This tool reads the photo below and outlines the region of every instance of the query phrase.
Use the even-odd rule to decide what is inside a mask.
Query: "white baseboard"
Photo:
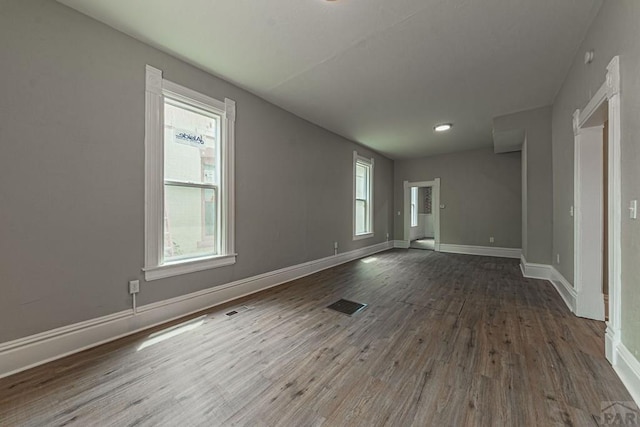
[[[396,248],[408,249],[410,245],[411,244],[407,241],[401,240],[394,240],[393,243],[393,247]]]
[[[615,350],[617,354],[614,357],[615,362],[613,365],[614,369],[631,395],[637,405],[640,406],[640,363],[636,357],[621,343],[619,343]]]
[[[559,272],[555,268],[551,266],[552,272],[552,276],[550,282],[552,283],[563,299],[565,303],[571,312],[575,313],[576,306],[577,294],[575,290],[568,280]]]
[[[606,329],[605,336],[605,355],[607,359],[612,365],[616,364],[615,358],[617,354],[616,348],[620,342],[620,331],[613,329],[612,324],[609,322]]]
[[[520,264],[523,276],[527,278],[539,279],[543,280],[547,280],[551,281],[553,277],[553,268],[549,265],[542,264],[532,263],[527,262],[523,254],[520,259],[521,259],[521,264]]]
[[[475,255],[519,259],[522,252],[520,248],[511,248],[491,247],[464,245],[450,244],[440,243],[440,252]]]
[[[521,261],[520,265],[523,277],[536,279],[547,280],[554,286],[571,312],[575,313],[577,295],[575,290],[562,274],[557,271],[553,266],[549,265],[532,263],[528,263],[524,256],[519,257]]]
[[[379,244],[281,269],[163,301],[138,307],[136,314],[129,310],[59,328],[16,340],[0,344],[0,378],[112,341],[117,339],[248,295],[360,258],[390,249],[394,246],[393,242],[384,242]]]

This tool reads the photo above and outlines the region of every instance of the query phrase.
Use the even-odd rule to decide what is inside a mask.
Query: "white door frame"
[[[424,181],[414,182],[404,181],[404,198],[403,202],[404,210],[404,218],[403,237],[404,245],[408,248],[410,244],[410,187],[432,187],[432,210],[434,217],[434,251],[440,251],[440,178],[436,178],[431,181]]]
[[[582,218],[581,203],[589,196],[581,185],[583,179],[581,163],[585,147],[580,142],[588,141],[604,121],[608,119],[608,225],[609,301],[609,318],[605,335],[605,352],[607,359],[616,366],[617,347],[620,343],[621,335],[621,213],[622,209],[621,186],[621,129],[620,70],[619,57],[615,56],[607,67],[606,80],[582,111],[578,110],[574,113],[574,132],[575,136],[574,155],[574,193],[576,213],[574,224],[574,271],[576,296],[576,307],[587,307],[598,298],[595,294],[597,290],[584,281],[589,273],[591,259],[595,256],[602,258],[601,252],[596,254],[592,251],[601,251],[601,245],[582,245],[582,237],[586,235]],[[599,292],[602,299],[601,286]]]

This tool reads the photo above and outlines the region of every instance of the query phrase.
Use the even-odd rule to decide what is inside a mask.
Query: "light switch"
[[[630,213],[630,218],[635,220],[636,218],[637,220],[637,200],[632,200],[630,203],[629,209]]]
[[[574,215],[574,208],[572,205],[570,208],[570,216],[573,217]]]

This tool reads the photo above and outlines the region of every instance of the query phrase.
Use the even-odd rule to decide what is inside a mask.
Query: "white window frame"
[[[234,183],[235,123],[236,109],[234,100],[226,98],[223,102],[162,78],[162,70],[146,65],[145,123],[145,265],[143,269],[147,281],[165,278],[230,265],[236,263],[235,242],[235,200]],[[220,230],[221,228],[219,255],[199,257],[163,263],[164,241],[163,237],[164,197],[164,96],[213,112],[221,117],[220,166],[219,201],[221,205],[220,214]]]
[[[411,187],[411,198],[410,207],[411,213],[410,211],[411,217],[411,227],[417,227],[418,225],[418,187]]]
[[[353,215],[353,240],[359,240],[373,237],[374,235],[374,185],[374,167],[375,165],[374,158],[368,158],[358,155],[357,151],[353,151],[353,195],[352,199]],[[368,232],[357,234],[356,231],[356,167],[358,163],[363,164],[369,168],[369,183],[368,188],[367,211],[368,224],[367,231]]]

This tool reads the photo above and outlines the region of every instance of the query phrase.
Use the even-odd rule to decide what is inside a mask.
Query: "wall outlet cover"
[[[134,294],[139,293],[140,288],[139,287],[140,284],[139,280],[131,280],[133,281],[129,281],[129,292],[130,294]]]

